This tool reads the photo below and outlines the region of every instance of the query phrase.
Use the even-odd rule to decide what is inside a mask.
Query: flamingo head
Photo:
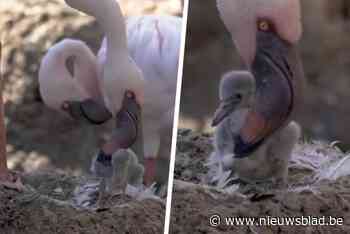
[[[97,66],[94,55],[89,49],[86,44],[80,41],[69,39],[65,39],[50,48],[47,53],[42,59],[39,71],[39,85],[41,97],[46,105],[51,108],[62,112],[62,104],[66,101],[80,101],[92,98],[93,99],[98,100],[101,95],[99,91],[97,77]]]
[[[253,63],[259,43],[258,34],[261,32],[266,32],[278,38],[290,46],[294,45],[299,41],[302,32],[300,4],[299,0],[252,0],[248,1],[244,0],[217,0],[217,5],[222,19],[228,30],[231,34],[238,51],[238,52],[248,67]]]

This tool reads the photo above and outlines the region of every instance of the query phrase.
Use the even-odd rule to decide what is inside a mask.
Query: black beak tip
[[[215,113],[215,114],[212,121],[211,126],[214,127],[218,126],[229,114],[230,112],[226,110],[220,109]]]
[[[216,127],[219,123],[216,119],[214,119],[211,124],[212,127]]]

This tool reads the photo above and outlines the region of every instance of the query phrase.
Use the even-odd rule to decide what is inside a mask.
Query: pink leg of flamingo
[[[1,85],[0,90],[0,185],[2,185],[8,188],[19,190],[19,191],[23,189],[23,186],[21,182],[20,177],[16,174],[12,172],[10,172],[7,166],[6,137],[6,129],[4,119],[4,113],[3,92],[3,86],[4,86],[1,74],[1,69],[0,71],[0,76],[1,82],[0,80]],[[0,43],[0,65],[1,63],[1,57],[2,45],[0,41]]]

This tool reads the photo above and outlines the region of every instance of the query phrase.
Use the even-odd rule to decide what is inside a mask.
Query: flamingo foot
[[[144,183],[146,186],[150,186],[155,180],[156,170],[156,159],[152,158],[146,158],[145,161],[145,168],[144,179]]]
[[[7,189],[10,189],[15,190],[20,192],[24,190],[25,187],[24,186],[21,180],[19,175],[13,172],[7,172],[3,173],[0,173],[0,186],[2,186]]]

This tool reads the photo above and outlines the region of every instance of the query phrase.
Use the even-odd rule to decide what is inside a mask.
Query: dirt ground
[[[212,150],[211,142],[212,138],[210,134],[199,134],[187,129],[179,130],[175,170],[175,179],[171,215],[171,233],[257,233],[261,234],[284,233],[350,233],[350,177],[348,172],[350,165],[349,160],[340,167],[336,164],[347,156],[337,148],[320,142],[308,143],[300,143],[293,152],[293,156],[289,167],[288,188],[282,189],[262,189],[257,186],[241,185],[232,186],[227,189],[208,184],[206,161]],[[220,226],[214,227],[209,226],[209,217],[215,214],[221,215],[222,220],[226,217],[299,217],[304,216],[323,217],[321,216],[343,218],[344,224],[340,226],[250,226],[245,225],[239,226],[226,226],[223,220]],[[345,169],[345,174],[340,173]]]
[[[2,188],[0,188],[0,232],[3,234],[26,234],[30,233],[47,234],[57,234],[61,233],[69,234],[84,233],[89,234],[130,233],[134,234],[141,233],[153,234],[156,233],[163,233],[165,209],[164,202],[152,199],[148,199],[141,201],[137,201],[126,196],[112,198],[109,202],[110,209],[97,212],[92,210],[79,209],[73,206],[74,191],[78,186],[86,183],[90,179],[79,177],[73,177],[58,173],[46,172],[30,174],[23,175],[23,181],[26,185],[26,190],[22,192],[18,192]]]

